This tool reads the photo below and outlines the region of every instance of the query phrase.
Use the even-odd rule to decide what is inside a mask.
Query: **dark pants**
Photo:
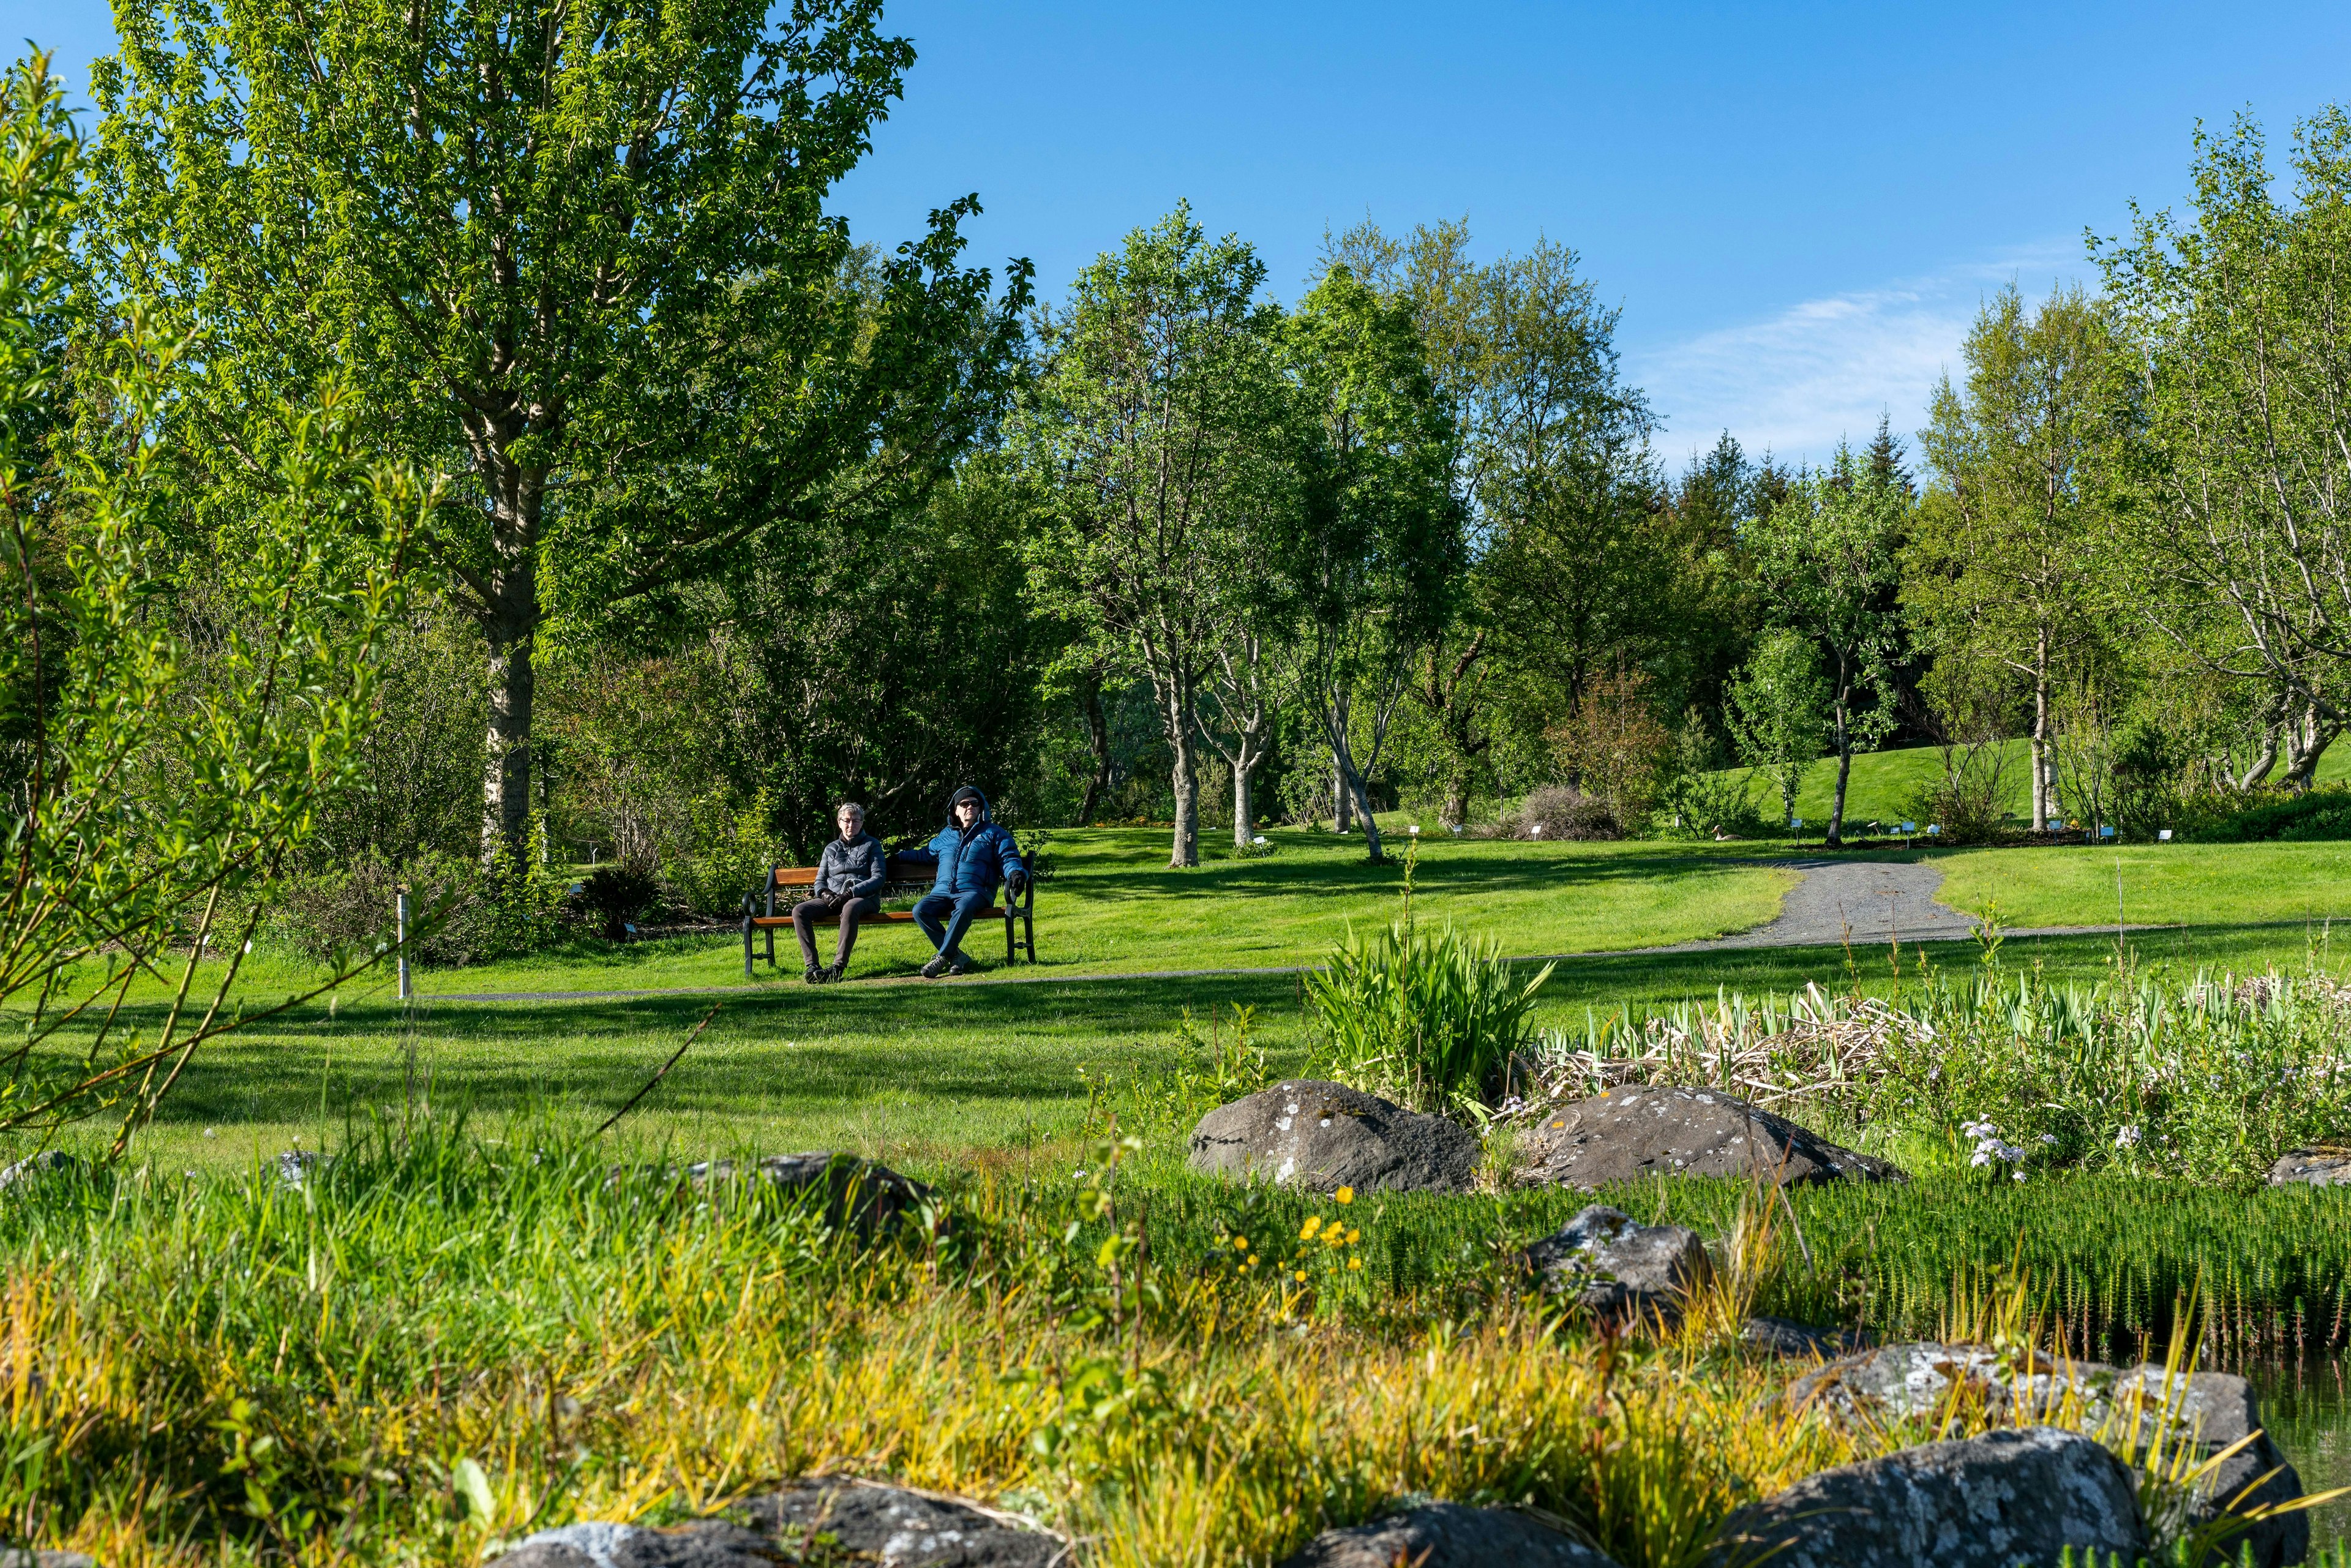
[[[934,893],[924,897],[913,907],[914,920],[940,954],[952,956],[959,950],[959,943],[973,919],[992,904],[993,890],[951,894]]]
[[[802,901],[793,906],[792,918],[806,967],[813,968],[819,966],[813,928],[820,915],[838,914],[839,926],[835,965],[845,968],[853,948],[859,918],[880,914],[881,903],[878,895],[854,899],[841,893],[826,893]]]

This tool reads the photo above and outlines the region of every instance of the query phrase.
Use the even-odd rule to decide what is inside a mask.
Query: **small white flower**
[[[216,1137],[216,1128],[207,1127],[203,1130],[202,1135],[208,1140]]]
[[[2026,1180],[2026,1174],[2021,1170],[2013,1173],[2012,1179],[2017,1182],[2022,1182]]]
[[[2053,1145],[2058,1144],[2059,1140],[2055,1134],[2044,1134],[2041,1135],[2041,1142],[2045,1145]]]
[[[1981,1167],[1991,1163],[1991,1155],[1988,1150],[1979,1146],[1970,1161],[1970,1167]]]
[[[2135,1125],[2125,1125],[2117,1130],[2114,1142],[2116,1148],[2125,1148],[2136,1145],[2140,1140],[2140,1129]]]

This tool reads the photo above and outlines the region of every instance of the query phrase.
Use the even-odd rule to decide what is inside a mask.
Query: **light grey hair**
[[[853,801],[843,801],[836,809],[836,817],[844,811],[854,810],[862,817],[867,815],[866,810],[861,803]]]

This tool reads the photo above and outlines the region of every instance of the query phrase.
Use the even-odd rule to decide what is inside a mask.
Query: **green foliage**
[[[800,519],[826,506],[922,489],[995,413],[1008,387],[1027,301],[1025,268],[998,295],[988,274],[957,265],[970,197],[935,211],[926,235],[883,257],[858,252],[826,195],[864,156],[914,56],[865,0],[825,0],[774,11],[760,0],[612,1],[486,22],[470,5],[367,0],[313,12],[250,0],[145,0],[117,14],[122,46],[92,73],[100,118],[89,254],[111,298],[134,304],[208,372],[169,416],[224,514],[235,515],[278,462],[266,412],[333,374],[350,385],[373,448],[456,476],[422,543],[453,601],[483,630],[491,704],[484,805],[494,837],[528,834],[537,640],[664,620],[680,586],[737,566],[757,539],[798,547]]]
[[[1788,1368],[1697,1337],[1656,1345],[1520,1309],[1504,1259],[1592,1199],[1574,1191],[1330,1196],[1197,1179],[1119,1132],[1001,1172],[963,1171],[891,1230],[865,1237],[763,1182],[691,1181],[677,1153],[629,1151],[520,1122],[482,1134],[423,1118],[360,1130],[295,1186],[269,1166],[198,1180],[113,1170],[46,1177],[0,1210],[0,1256],[25,1285],[0,1299],[0,1323],[24,1349],[28,1375],[0,1436],[22,1459],[0,1474],[0,1504],[19,1536],[62,1546],[202,1538],[207,1557],[235,1565],[325,1552],[459,1553],[580,1518],[664,1522],[719,1507],[767,1476],[885,1447],[901,1482],[1008,1502],[1095,1541],[1108,1568],[1219,1557],[1276,1561],[1323,1523],[1362,1519],[1405,1493],[1538,1504],[1603,1542],[1628,1568],[1671,1568],[1731,1508],[1813,1470],[1881,1451],[1814,1423],[1758,1419]],[[2239,1317],[2292,1321],[2274,1291],[2319,1283],[2307,1322],[2339,1297],[2342,1239],[2324,1193],[2198,1194],[2105,1178],[2026,1187],[1837,1185],[1788,1195],[1813,1262],[1766,1259],[1758,1308],[1928,1335],[2023,1286],[2026,1308],[2085,1350],[2080,1325],[2111,1304],[2122,1354],[2167,1333],[2174,1286],[2203,1273],[2224,1347]],[[1604,1194],[1638,1214],[1727,1235],[1751,1193],[1743,1184],[1677,1179]],[[160,1498],[134,1483],[162,1470],[181,1481]]]
[[[1070,625],[1107,663],[1147,676],[1171,758],[1175,821],[1170,865],[1197,865],[1197,748],[1204,726],[1202,686],[1221,654],[1257,670],[1288,592],[1306,477],[1297,402],[1280,365],[1281,311],[1257,299],[1266,271],[1253,250],[1233,235],[1212,242],[1183,204],[1155,225],[1135,230],[1075,279],[1069,305],[1042,322],[1042,362],[1009,427],[1011,445],[1040,505],[1037,526],[1023,540],[1034,602]]]
[[[2228,798],[2202,802],[2208,814],[2187,835],[2199,841],[2222,843],[2338,841],[2351,839],[2351,790],[2339,785],[2298,794],[2273,794],[2255,797],[2250,805]]]
[[[351,402],[337,388],[281,408],[263,491],[229,533],[191,549],[187,500],[163,430],[184,381],[174,345],[136,309],[118,321],[91,298],[66,295],[78,147],[42,58],[18,67],[5,87],[5,200],[0,203],[0,337],[12,359],[0,388],[0,685],[12,746],[0,920],[0,999],[25,1009],[22,1040],[0,1060],[0,1126],[51,1128],[119,1100],[128,1103],[117,1150],[172,1088],[196,1048],[240,1021],[222,1006],[277,882],[296,864],[324,809],[354,782],[372,699],[374,648],[397,603],[398,559],[434,496],[408,474],[370,466],[360,455]],[[54,1030],[165,966],[180,968],[175,1004],[153,1035],[99,1033],[79,1062],[37,1053]],[[40,356],[37,317],[65,308],[85,365],[73,436],[46,406],[57,394],[57,366]],[[183,1011],[207,944],[231,955],[209,998]],[[45,424],[58,432],[51,451],[26,444],[26,433]],[[173,613],[193,595],[208,612],[193,629]]]
[[[623,941],[635,923],[652,907],[661,890],[658,883],[649,872],[622,862],[596,869],[582,879],[570,902],[590,919],[608,940]]]
[[[1820,756],[1829,739],[1828,693],[1811,639],[1783,627],[1760,637],[1750,663],[1729,682],[1725,698],[1727,721],[1741,761],[1764,774],[1780,793],[1780,822],[1783,825],[1794,816],[1795,799],[1806,768]]]
[[[1672,753],[1651,816],[1653,831],[1663,835],[1701,838],[1720,835],[1749,837],[1775,830],[1761,819],[1754,805],[1753,774],[1721,768],[1720,747],[1699,714],[1693,708],[1674,733]]]
[[[1033,501],[993,457],[965,462],[918,502],[872,509],[840,507],[807,523],[807,548],[764,556],[709,600],[710,640],[681,663],[694,666],[693,710],[677,716],[716,766],[681,759],[662,788],[686,800],[720,773],[738,803],[767,793],[769,836],[805,862],[820,852],[841,800],[865,803],[872,832],[886,840],[938,829],[948,793],[967,782],[987,791],[999,819],[1033,821],[1047,716],[1040,682],[1069,631],[1028,611],[1023,541],[1033,522]]]
[[[2305,724],[2329,737],[2345,725],[2336,690],[2351,601],[2351,415],[2338,392],[2351,371],[2351,342],[2339,329],[2344,270],[2351,256],[2351,113],[2338,103],[2296,126],[2288,169],[2273,173],[2261,128],[2241,114],[2226,131],[2199,131],[2191,197],[2185,214],[2137,212],[2127,241],[2099,247],[2106,290],[2130,342],[2132,440],[2117,491],[2127,503],[2119,543],[2133,607],[2199,663],[2260,691],[2271,737],[2293,740]]]
[[[1409,301],[1381,297],[1342,264],[1331,267],[1301,303],[1290,323],[1285,361],[1322,438],[1310,455],[1313,483],[1300,567],[1304,630],[1300,639],[1301,684],[1363,824],[1372,860],[1384,853],[1365,779],[1377,770],[1407,672],[1456,612],[1468,552],[1455,476],[1461,456],[1452,413],[1431,379]]]
[[[1782,1102],[1909,1165],[1926,1161],[2019,1181],[2062,1170],[2110,1169],[2242,1186],[2257,1181],[2285,1150],[2339,1139],[2351,1124],[2351,993],[2323,974],[2199,977],[2179,985],[2134,972],[2098,985],[2057,984],[2000,967],[1994,951],[1984,967],[1954,982],[1938,976],[1902,993],[1898,1005],[1809,991],[1782,997],[1724,994],[1711,1006],[1687,1004],[1643,1016],[1629,1009],[1588,1017],[1583,1030],[1547,1032],[1539,1058],[1552,1063],[1558,1092],[1582,1094],[1620,1081],[1703,1082],[1773,1105]]]
[[[1822,653],[1832,753],[1841,767],[1826,834],[1832,845],[1842,838],[1846,768],[1855,751],[1867,749],[1896,728],[1894,663],[1903,651],[1902,623],[1895,601],[1899,548],[1912,507],[1907,491],[1846,448],[1841,447],[1827,468],[1805,474],[1747,531],[1770,616],[1775,622],[1810,640]]]
[[[1553,971],[1549,964],[1530,979],[1520,979],[1496,943],[1468,938],[1448,923],[1434,935],[1416,930],[1411,911],[1411,878],[1417,845],[1407,853],[1404,915],[1378,936],[1362,939],[1353,934],[1333,947],[1325,965],[1302,979],[1308,1007],[1323,1037],[1319,1060],[1332,1079],[1426,1112],[1475,1115],[1501,1094],[1517,1056],[1533,1037],[1532,1011],[1537,995]]]

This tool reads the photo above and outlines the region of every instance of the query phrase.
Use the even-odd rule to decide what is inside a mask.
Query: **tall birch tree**
[[[2062,680],[2099,637],[2111,565],[2103,548],[2108,522],[2100,461],[2116,431],[2111,395],[2116,344],[2105,308],[2077,288],[2062,288],[2032,310],[2011,285],[1984,305],[1961,350],[1968,371],[1960,387],[1944,376],[1934,392],[1921,444],[1938,481],[1920,506],[1903,599],[1938,658],[1983,661],[2009,670],[2028,695],[2032,826],[2040,832],[2056,810],[2053,706]]]
[[[231,515],[269,487],[277,456],[246,444],[253,413],[300,399],[331,373],[352,390],[363,440],[453,479],[423,548],[486,644],[490,714],[483,794],[485,857],[528,832],[538,643],[552,622],[591,623],[742,559],[749,543],[837,501],[842,485],[870,486],[940,470],[1002,391],[1026,302],[1024,268],[1005,295],[957,261],[968,197],[935,214],[927,235],[868,267],[824,199],[862,156],[914,57],[910,45],[880,30],[880,0],[589,0],[553,6],[505,0],[353,0],[291,6],[270,0],[126,0],[115,9],[121,47],[93,71],[99,119],[89,233],[104,285],[188,346],[208,376],[174,416]]]
[[[1039,374],[1010,424],[1010,437],[1040,498],[1040,525],[1028,543],[1031,590],[1040,608],[1065,618],[1113,659],[1147,681],[1172,758],[1173,868],[1197,865],[1203,687],[1246,629],[1260,625],[1269,586],[1301,505],[1290,430],[1294,400],[1276,361],[1282,314],[1257,298],[1266,270],[1250,247],[1234,236],[1211,241],[1184,204],[1156,225],[1135,232],[1079,275],[1067,305],[1042,321]]]

